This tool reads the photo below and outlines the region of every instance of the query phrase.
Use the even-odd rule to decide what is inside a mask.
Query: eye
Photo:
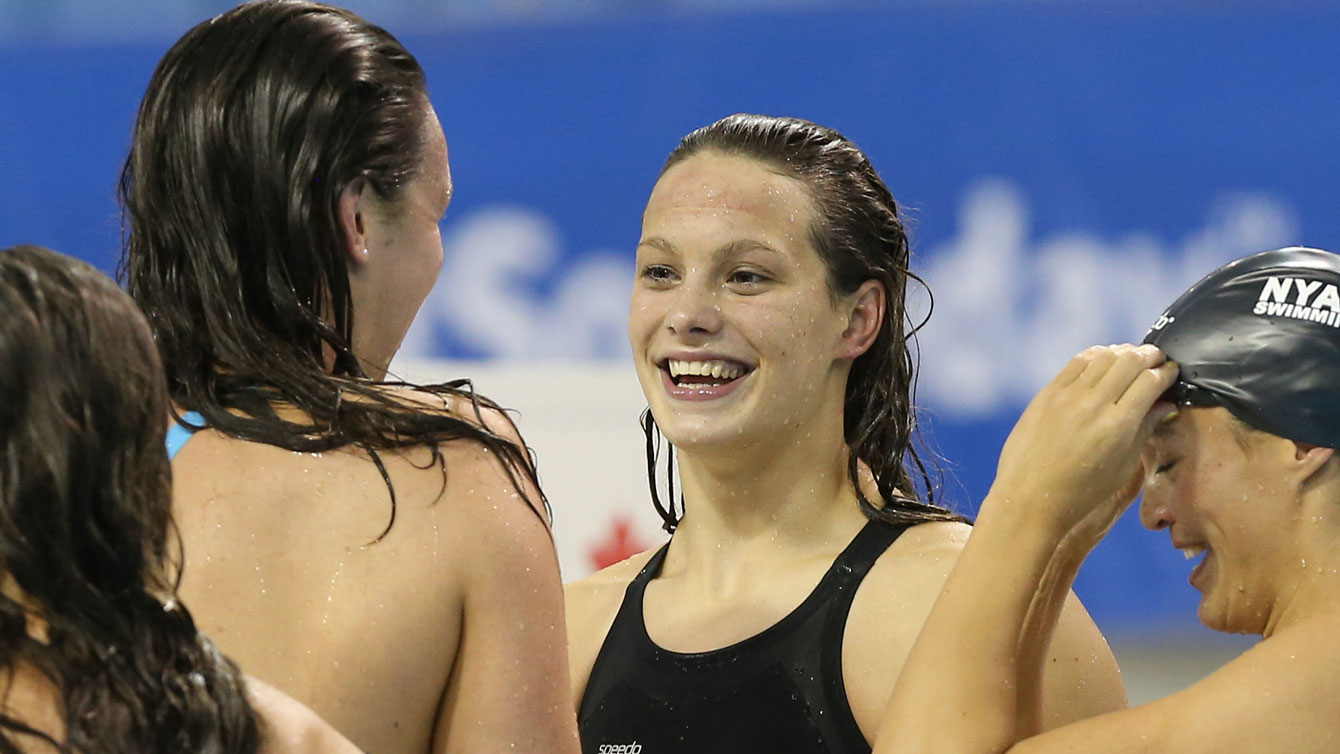
[[[745,289],[757,288],[772,279],[759,271],[745,268],[741,268],[733,271],[728,275],[726,280],[728,284]]]
[[[1174,459],[1164,462],[1156,467],[1154,472],[1156,475],[1168,473],[1181,459]]]
[[[675,281],[678,277],[674,270],[666,265],[654,264],[650,264],[643,267],[640,273],[641,278],[653,284],[667,284]]]

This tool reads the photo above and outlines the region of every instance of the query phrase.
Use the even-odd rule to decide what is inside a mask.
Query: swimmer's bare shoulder
[[[577,751],[569,698],[561,586],[552,537],[539,493],[521,468],[509,469],[500,454],[468,438],[437,443],[440,462],[427,444],[377,452],[394,489],[395,505],[370,453],[352,446],[316,455],[200,432],[174,460],[174,503],[189,559],[182,591],[200,626],[243,667],[302,702],[365,750],[418,752]],[[520,450],[522,439],[506,413],[482,407],[477,415],[468,398],[392,391],[391,397],[481,425]]]
[[[1097,754],[1206,754],[1226,752],[1237,754],[1322,754],[1335,752],[1340,745],[1340,641],[1340,616],[1317,617],[1276,633],[1195,685],[1175,694],[1134,708],[1085,720],[1026,740],[1009,749],[1010,754],[1058,754],[1080,750]]]
[[[604,568],[583,579],[566,584],[564,589],[569,642],[569,661],[574,704],[579,706],[592,668],[622,602],[627,587],[660,547],[659,545]]]
[[[971,526],[954,522],[930,522],[911,527],[902,534],[876,562],[858,590],[847,623],[843,651],[844,681],[853,714],[868,740],[873,740],[883,722],[894,683],[916,638],[970,534]],[[1053,640],[1044,681],[1044,728],[1049,728],[1126,707],[1126,694],[1116,662],[1104,638],[1075,596],[1070,593]]]
[[[438,715],[432,752],[485,752],[490,751],[577,752],[576,725],[567,686],[566,627],[556,551],[539,490],[520,469],[510,465],[495,452],[476,442],[447,442],[441,448],[450,479],[437,505],[444,507],[454,532],[455,561],[473,565],[460,569],[463,617],[457,658]],[[479,424],[525,453],[526,449],[515,423],[501,410],[475,406],[465,397],[450,397],[444,409]],[[399,396],[409,401],[422,401],[443,411],[440,396],[409,393]]]

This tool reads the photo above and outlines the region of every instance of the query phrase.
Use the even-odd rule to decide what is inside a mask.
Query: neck
[[[807,549],[837,540],[844,545],[865,522],[846,470],[848,451],[842,436],[840,414],[835,423],[808,427],[806,433],[791,432],[779,442],[732,448],[728,451],[681,451],[678,459],[687,514],[676,533],[677,547],[707,555],[735,552],[751,543],[766,542],[769,549]]]
[[[1340,613],[1340,549],[1335,546],[1340,539],[1340,517],[1331,513],[1332,504],[1310,506],[1312,511],[1305,509],[1300,519],[1299,531],[1287,555],[1278,569],[1281,587],[1262,634],[1264,638],[1298,624],[1324,615]]]
[[[358,363],[368,378],[377,381],[384,380],[391,360],[398,348],[378,348],[368,339],[359,338],[359,333],[355,332],[353,338],[352,349]],[[322,343],[323,361],[327,375],[332,373],[335,366],[335,352],[328,343]]]
[[[369,361],[358,357],[356,351],[356,357],[362,369],[369,379],[376,381],[385,381],[390,359],[389,357],[384,360]]]

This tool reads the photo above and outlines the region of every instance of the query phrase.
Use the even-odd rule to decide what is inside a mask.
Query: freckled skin
[[[638,249],[638,270],[652,264],[673,268],[681,280],[670,286],[639,280],[634,286],[628,327],[639,378],[660,426],[682,452],[705,443],[724,453],[747,442],[758,448],[786,437],[787,429],[832,421],[830,406],[840,403],[850,362],[834,358],[833,346],[844,325],[826,288],[823,263],[808,242],[807,233],[793,218],[810,215],[810,200],[802,183],[773,173],[749,159],[698,155],[671,169],[655,187],[644,215],[643,239],[661,238],[674,246],[676,255],[644,244]],[[672,349],[706,347],[757,368],[728,400],[732,406],[671,406],[661,387],[656,358]],[[773,251],[751,250],[725,260],[713,256],[718,248],[742,237],[768,245]],[[769,281],[758,285],[733,284],[728,276],[740,269],[767,274]]]

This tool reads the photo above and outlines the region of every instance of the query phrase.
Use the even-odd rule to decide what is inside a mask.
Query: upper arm
[[[473,413],[473,407],[468,415],[475,419],[482,419],[484,428],[514,446],[529,465],[530,451],[513,419],[502,409],[489,408],[481,406],[477,418]],[[504,467],[504,475],[509,469],[512,475],[507,478],[507,483],[512,485],[536,514],[544,521],[546,527],[552,527],[552,519],[545,505],[541,489],[526,475],[526,469],[511,463],[509,459],[497,459]],[[459,405],[463,409],[466,401],[462,400]]]
[[[1122,709],[1127,706],[1126,691],[1115,659],[1106,641],[1073,592],[1068,595],[1051,641],[1047,663],[1043,675],[1043,730],[1049,730],[1071,722]]]
[[[570,699],[566,657],[566,632],[557,559],[547,523],[536,516],[493,457],[476,446],[460,448],[447,462],[451,480],[446,498],[437,504],[451,514],[463,593],[461,631],[457,652],[434,732],[433,753],[506,751],[577,752],[575,717]]]
[[[579,709],[591,671],[619,610],[628,585],[656,551],[651,549],[630,557],[579,581],[568,584],[565,588],[565,605],[568,631],[570,674],[573,704]]]
[[[261,743],[257,754],[361,754],[358,748],[308,708],[280,691],[254,678],[248,677],[246,681],[248,700],[257,714],[262,728]]]
[[[870,741],[883,723],[895,682],[966,541],[970,528],[962,524],[937,523],[915,526],[904,533],[880,559],[858,591],[848,622],[843,654],[844,680],[853,714]],[[1107,644],[1075,596],[1070,593],[1052,641],[1044,677],[1044,729],[1049,729],[1068,722],[1126,707],[1126,695],[1116,663]]]
[[[433,413],[444,413],[479,427],[510,444],[519,452],[523,465],[531,467],[529,447],[525,443],[516,424],[504,409],[496,407],[481,395],[475,394],[476,401],[463,394],[446,394],[414,390],[395,390],[390,393],[394,399]],[[548,527],[552,523],[541,492],[522,466],[512,462],[518,459],[494,458],[502,472],[502,479],[498,480],[499,485],[509,487],[519,493]]]
[[[579,710],[584,690],[604,637],[608,632],[608,624],[602,632],[596,627],[599,620],[598,616],[602,593],[601,587],[588,579],[565,585],[565,607],[569,652],[569,676],[572,702],[575,710]]]
[[[1328,632],[1311,637],[1295,635],[1287,641],[1267,640],[1192,687],[1151,703],[1073,723],[1020,742],[1008,754],[1059,754],[1081,750],[1095,754],[1207,754],[1230,751],[1236,754],[1318,754],[1335,751],[1335,721],[1340,718],[1340,651],[1334,649],[1334,636]]]

